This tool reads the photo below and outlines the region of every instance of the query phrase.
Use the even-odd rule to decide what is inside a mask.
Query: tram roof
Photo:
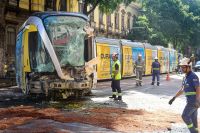
[[[165,47],[158,45],[154,46],[157,47],[158,50],[161,50]]]
[[[67,12],[58,11],[60,12],[52,11],[48,11],[46,12],[37,12],[32,14],[31,16],[35,16],[40,18],[41,19],[45,19],[46,17],[53,16],[74,16],[82,18],[88,21],[89,20],[87,16],[83,14],[79,13]]]
[[[101,43],[106,43],[110,45],[120,45],[120,41],[117,39],[113,39],[102,37],[97,37],[95,38],[96,42]]]
[[[127,42],[123,42],[122,40],[122,44],[125,45],[126,45],[136,48],[144,48],[144,47],[141,42],[133,42],[129,41],[127,44]]]
[[[152,49],[153,48],[151,44],[149,43],[143,43],[144,47],[148,49]]]
[[[156,46],[152,45],[152,50],[158,50]]]

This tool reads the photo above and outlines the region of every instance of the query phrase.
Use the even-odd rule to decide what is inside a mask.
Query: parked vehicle
[[[200,61],[197,61],[194,67],[193,68],[195,72],[200,71]]]

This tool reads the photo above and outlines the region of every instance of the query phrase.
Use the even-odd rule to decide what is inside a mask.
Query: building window
[[[15,27],[9,26],[7,29],[7,52],[8,56],[13,57],[15,56],[15,52],[16,38],[16,32]]]
[[[126,15],[128,15],[127,18],[127,29],[131,30],[130,29],[130,23],[131,13],[130,12]]]
[[[121,18],[121,31],[124,31],[125,30],[124,23],[125,14],[125,10],[122,10],[121,13],[122,13]]]
[[[8,0],[9,5],[15,6],[19,5],[19,0]]]
[[[4,46],[4,41],[5,33],[5,29],[3,25],[1,23],[0,26],[0,48],[3,48]]]
[[[99,24],[103,24],[103,14],[100,10],[99,13]]]
[[[83,13],[83,7],[84,5],[82,1],[80,2],[79,3],[79,12]]]
[[[45,10],[49,11],[53,11],[51,10],[55,11],[56,9],[56,0],[46,0],[45,3]]]
[[[111,27],[111,15],[109,14],[107,14],[107,26],[110,27]]]
[[[117,11],[115,14],[115,29],[119,29],[119,13]]]
[[[94,22],[94,11],[90,13],[90,22]],[[90,11],[92,8],[93,7],[90,7]]]
[[[134,14],[132,18],[133,19],[132,22],[135,22],[136,18],[136,16]]]
[[[66,0],[60,0],[60,11],[67,11],[67,5]]]

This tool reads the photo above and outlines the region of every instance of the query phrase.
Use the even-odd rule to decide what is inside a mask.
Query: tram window
[[[92,38],[90,38],[92,37],[88,38],[85,40],[84,51],[84,58],[86,62],[87,62],[93,58],[92,55],[92,51],[93,53],[92,49],[93,45],[92,47]]]
[[[37,33],[39,32],[29,32],[29,48],[30,62],[31,68],[33,72],[52,72],[54,71],[54,67],[49,55],[44,46],[44,44],[39,34]]]
[[[38,35],[38,32],[29,32],[28,41],[29,39],[28,44],[29,42],[29,48],[30,60],[30,64],[33,71],[35,71],[33,70],[37,67],[36,56],[36,52],[38,44],[38,37],[37,39]]]
[[[85,40],[84,51],[84,57],[85,61],[88,61],[88,39]]]

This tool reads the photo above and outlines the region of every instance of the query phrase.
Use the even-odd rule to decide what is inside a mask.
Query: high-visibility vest
[[[114,62],[112,66],[112,78],[116,80],[120,80],[121,78],[121,71],[120,73],[121,68],[120,61],[118,60]],[[114,72],[117,71],[115,69],[115,65],[118,64],[119,68],[119,70],[117,74],[115,76]]]

